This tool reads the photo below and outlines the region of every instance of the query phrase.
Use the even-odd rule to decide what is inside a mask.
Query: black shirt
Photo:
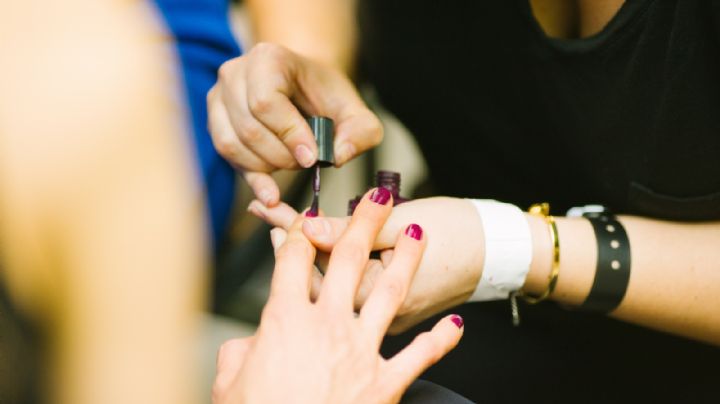
[[[493,198],[526,207],[533,202],[548,201],[558,215],[573,206],[599,202],[620,213],[675,220],[720,220],[720,0],[628,0],[600,33],[585,39],[566,40],[547,38],[533,16],[527,0],[480,1],[438,0],[364,0],[360,2],[361,74],[376,87],[381,100],[413,133],[429,164],[431,180],[439,194],[464,197]],[[460,348],[426,376],[479,402],[621,402],[637,400],[715,402],[709,394],[718,390],[716,369],[720,361],[719,349],[601,317],[561,309],[551,304],[521,308],[523,323],[517,330],[511,326],[508,302],[473,304],[455,310],[466,317],[466,333]],[[386,350],[390,353],[399,342],[392,340]]]

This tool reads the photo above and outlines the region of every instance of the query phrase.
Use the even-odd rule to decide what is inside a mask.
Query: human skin
[[[0,169],[0,275],[16,307],[47,336],[47,368],[51,376],[45,391],[50,402],[71,404],[122,403],[174,404],[195,403],[200,399],[195,376],[194,351],[205,287],[206,243],[202,189],[196,184],[187,133],[179,123],[183,122],[169,42],[144,2],[72,0],[60,2],[3,2],[0,8],[0,62]]]
[[[609,314],[621,320],[720,346],[720,248],[720,222],[692,223],[670,222],[631,216],[620,216],[619,220],[626,229],[630,243],[632,268],[627,292],[621,304]],[[482,274],[484,235],[481,221],[470,201],[455,198],[438,197],[411,201],[396,207],[374,245],[375,250],[393,250],[393,239],[388,236],[399,230],[399,223],[414,220],[432,234],[416,277],[391,331],[400,332],[434,314],[463,303],[470,297]],[[554,292],[549,298],[565,305],[576,306],[585,301],[594,280],[597,252],[595,236],[587,219],[556,217],[560,243],[560,275]],[[523,290],[537,296],[547,288],[552,262],[552,247],[547,223],[541,218],[526,214],[533,242],[533,259]],[[347,218],[307,218],[308,224],[303,229],[311,241],[322,251],[331,251],[339,233],[346,227]],[[285,203],[270,209],[255,201],[252,210],[269,223],[283,228],[297,214]],[[371,290],[376,275],[382,272],[383,262],[369,264],[361,291]],[[356,305],[362,306],[365,297],[360,293]]]
[[[394,236],[396,243],[395,253],[357,314],[353,302],[365,269],[373,242],[392,209],[392,198],[387,190],[380,188],[367,193],[331,253],[324,281],[316,298],[311,299],[313,265],[316,251],[302,230],[305,217],[297,215],[285,236],[273,238],[276,261],[269,299],[265,307],[257,333],[253,337],[225,342],[219,353],[214,398],[215,404],[236,403],[385,403],[398,402],[410,383],[457,344],[463,332],[463,321],[457,316],[448,316],[439,321],[432,330],[421,334],[398,354],[387,360],[380,356],[379,349],[387,329],[404,299],[422,256],[427,235],[419,225],[406,223]]]
[[[268,43],[255,45],[247,54],[227,61],[219,68],[219,79],[207,95],[208,125],[216,150],[240,172],[257,197],[268,206],[275,206],[281,198],[277,183],[269,174],[279,169],[309,168],[316,163],[318,150],[314,136],[303,114],[332,118],[336,130],[334,141],[335,164],[339,167],[380,142],[384,134],[378,118],[367,108],[349,79],[336,69],[292,52],[284,47]]]

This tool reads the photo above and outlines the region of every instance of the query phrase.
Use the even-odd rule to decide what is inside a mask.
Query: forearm
[[[247,3],[253,26],[255,42],[270,42],[280,44],[310,58],[336,67],[349,74],[353,68],[356,37],[355,0],[249,0]]]
[[[632,266],[626,295],[619,307],[612,312],[611,316],[636,324],[720,345],[720,222],[692,224],[660,221],[629,216],[625,216],[619,218],[626,229],[630,241]],[[588,295],[594,280],[597,256],[597,247],[591,224],[586,219],[557,218],[560,246],[560,273],[555,291],[552,296],[553,300],[573,306],[581,304]],[[541,219],[529,216],[534,242],[534,259],[524,289],[532,293],[539,293],[547,287],[552,258],[547,224]]]

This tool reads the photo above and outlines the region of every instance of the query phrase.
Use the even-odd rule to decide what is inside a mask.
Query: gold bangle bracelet
[[[558,232],[554,217],[550,215],[550,207],[548,203],[539,203],[531,206],[528,211],[529,214],[542,217],[547,222],[551,240],[553,247],[553,256],[551,272],[548,278],[549,282],[545,291],[538,296],[531,296],[524,293],[519,293],[518,296],[522,297],[528,304],[536,304],[545,300],[553,293],[558,279],[560,267],[560,253]]]

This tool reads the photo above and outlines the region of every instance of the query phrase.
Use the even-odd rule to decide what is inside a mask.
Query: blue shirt
[[[235,173],[231,166],[215,152],[207,126],[207,117],[206,94],[217,80],[217,70],[224,61],[238,56],[242,53],[232,33],[228,17],[228,2],[224,0],[154,0],[168,30],[175,39],[176,49],[179,59],[186,98],[192,117],[191,125],[196,158],[206,191],[207,214],[215,244],[221,240],[227,225],[235,193]]]

